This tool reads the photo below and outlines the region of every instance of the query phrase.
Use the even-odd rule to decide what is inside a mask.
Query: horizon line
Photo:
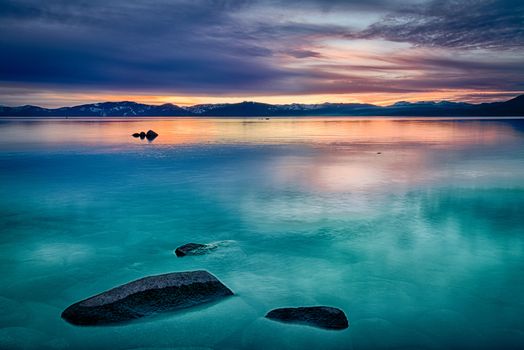
[[[461,101],[456,101],[443,99],[439,100],[421,100],[412,102],[404,100],[399,100],[387,105],[383,105],[371,103],[359,102],[331,102],[327,101],[319,103],[300,103],[296,102],[282,103],[275,103],[261,102],[254,100],[245,100],[238,102],[208,103],[199,103],[192,105],[182,105],[169,102],[154,104],[156,103],[148,103],[138,102],[131,100],[123,100],[113,101],[109,100],[89,103],[85,103],[70,105],[66,105],[58,107],[44,107],[34,104],[27,104],[12,106],[0,104],[0,107],[14,108],[27,107],[34,107],[51,110],[66,108],[70,108],[89,105],[94,105],[108,103],[133,103],[151,106],[155,106],[172,105],[181,108],[189,108],[197,106],[212,105],[232,105],[246,103],[253,103],[276,106],[297,105],[322,105],[326,104],[347,105],[366,105],[378,107],[390,107],[403,102],[412,104],[423,103],[439,103],[443,102],[456,103],[463,103],[473,105],[478,105],[486,103],[503,102],[509,101],[524,95],[524,93],[519,93],[508,99],[504,99],[488,102],[479,102],[477,103]]]

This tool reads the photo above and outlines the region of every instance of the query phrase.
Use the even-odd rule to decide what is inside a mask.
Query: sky
[[[86,103],[129,100],[153,104],[172,103],[180,105],[207,103],[238,102],[246,100],[273,103],[359,102],[385,105],[400,101],[443,100],[479,102],[509,99],[524,92],[524,0],[406,0],[402,1],[386,0],[230,0],[90,0],[86,1],[64,0],[0,0],[0,105],[14,106],[30,104],[48,107],[68,106]]]

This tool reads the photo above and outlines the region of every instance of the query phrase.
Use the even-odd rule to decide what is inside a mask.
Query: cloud
[[[12,3],[2,4],[2,21],[0,26],[2,54],[0,58],[0,80],[63,85],[104,86],[110,88],[138,88],[217,92],[226,91],[231,87],[248,90],[266,84],[273,84],[291,75],[264,59],[272,55],[272,51],[254,42],[246,42],[229,12],[230,5],[219,2],[158,2],[150,5],[146,2],[113,2],[77,3],[73,5],[68,2],[24,2],[18,7]]]
[[[419,46],[440,47],[466,49],[486,49],[495,50],[520,49],[524,48],[524,2],[517,0],[440,0],[411,7],[406,7],[403,13],[397,13],[386,16],[382,21],[373,24],[365,30],[358,33],[349,34],[349,37],[365,39],[380,38],[392,41],[407,42]]]
[[[323,56],[318,52],[317,52],[310,50],[297,49],[293,49],[284,53],[286,54],[293,57],[298,58],[309,58],[313,57],[318,58]]]
[[[0,0],[0,85],[4,88],[15,85],[31,91],[42,89],[49,91],[102,91],[221,96],[245,96],[299,94],[387,93],[428,91],[432,89],[461,89],[522,90],[524,71],[519,59],[524,43],[522,20],[524,5],[521,1],[495,0],[429,2],[420,0],[398,2],[382,0],[303,0],[233,0],[79,1]],[[400,53],[397,42],[408,43]],[[464,58],[457,51],[467,51]]]

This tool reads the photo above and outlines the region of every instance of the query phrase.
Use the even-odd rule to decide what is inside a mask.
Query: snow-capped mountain
[[[88,117],[95,116],[99,117],[110,116],[125,117],[146,116],[258,116],[397,116],[524,116],[524,94],[510,100],[503,102],[472,104],[461,102],[435,101],[407,102],[403,101],[384,107],[370,104],[342,103],[300,104],[295,103],[278,105],[254,102],[246,102],[226,104],[203,104],[187,107],[180,107],[174,104],[150,105],[127,101],[119,102],[108,102],[50,109],[29,105],[14,107],[0,106],[0,116],[14,117],[19,116],[47,116],[66,117],[83,116]]]

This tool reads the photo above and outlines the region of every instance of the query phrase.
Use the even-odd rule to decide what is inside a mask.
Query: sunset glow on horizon
[[[160,105],[169,103],[184,107],[205,104],[238,103],[246,101],[274,104],[289,104],[293,103],[306,104],[339,103],[361,103],[388,106],[400,101],[410,102],[431,101],[456,101],[473,103],[492,102],[510,99],[523,92],[513,92],[485,91],[477,95],[474,90],[461,90],[459,91],[437,91],[413,94],[383,94],[377,93],[361,94],[357,93],[351,94],[325,95],[292,95],[270,96],[184,96],[162,95],[85,93],[62,93],[41,91],[33,94],[23,95],[19,98],[13,96],[11,105],[15,106],[30,104],[48,108],[55,108],[93,103],[130,101],[152,105]],[[32,101],[27,104],[27,100]]]

